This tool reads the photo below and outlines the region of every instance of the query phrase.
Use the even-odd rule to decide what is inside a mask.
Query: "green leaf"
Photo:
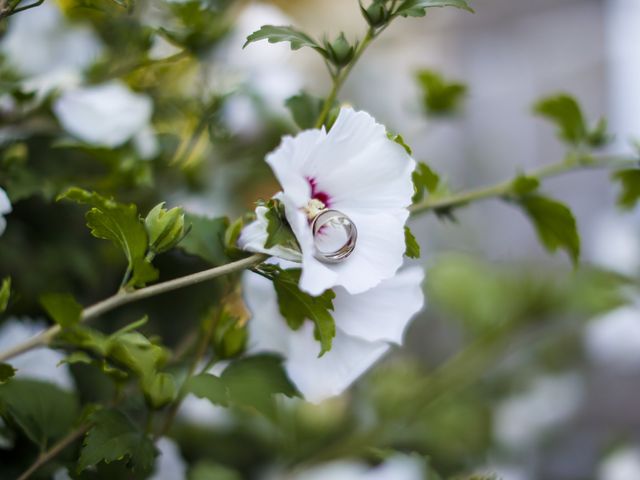
[[[5,383],[15,375],[16,371],[17,370],[10,365],[6,363],[0,363],[0,384],[4,384]]]
[[[640,169],[628,169],[615,172],[611,175],[613,179],[620,182],[622,189],[617,199],[617,202],[620,207],[624,209],[633,209],[640,199]]]
[[[156,374],[151,374],[143,377],[141,385],[147,401],[152,408],[158,409],[172,402],[176,397],[177,390],[174,378],[171,374],[165,372],[161,372]]]
[[[317,51],[326,58],[329,57],[327,53],[315,40],[305,33],[298,30],[291,26],[282,26],[264,25],[258,30],[248,36],[243,48],[251,43],[266,39],[271,43],[289,42],[292,50],[297,50],[304,47],[312,48]]]
[[[321,346],[319,357],[331,349],[332,340],[335,335],[335,322],[330,312],[333,310],[333,301],[335,294],[332,290],[328,290],[316,298],[300,290],[298,286],[301,273],[300,269],[283,270],[273,266],[263,265],[263,267],[272,280],[277,294],[279,309],[289,326],[295,330],[301,327],[307,318],[315,323],[315,332]]]
[[[40,381],[23,379],[15,379],[0,386],[0,412],[4,419],[18,426],[25,434],[31,440],[41,449],[45,449],[50,442],[59,438],[68,433],[77,418],[79,411],[78,401],[74,394],[62,390],[52,383]]]
[[[145,219],[145,226],[147,230],[151,250],[157,253],[161,253],[171,249],[183,238],[185,223],[184,212],[182,208],[176,207],[169,210],[164,209],[164,201],[154,207],[147,215]]]
[[[41,296],[40,303],[52,319],[63,328],[68,328],[80,322],[82,314],[83,308],[75,299],[71,294],[65,293],[50,293]]]
[[[229,221],[226,217],[210,218],[191,214],[187,214],[185,220],[186,224],[190,226],[190,231],[180,243],[178,247],[190,254],[198,256],[213,265],[220,265],[227,262],[227,258],[225,254],[225,233],[229,225]]]
[[[583,144],[593,148],[601,147],[608,143],[612,137],[607,130],[607,123],[604,118],[600,119],[596,124],[593,129],[589,129],[589,127],[579,104],[575,98],[567,94],[560,94],[539,100],[534,106],[534,112],[546,118],[555,124],[558,128],[558,135],[560,139],[569,144],[575,146]]]
[[[609,143],[613,137],[608,130],[608,123],[605,118],[601,118],[597,123],[594,128],[590,131],[587,137],[587,142],[591,147],[596,148],[602,147]]]
[[[242,480],[242,475],[234,470],[222,465],[209,461],[200,461],[189,470],[188,480]]]
[[[420,257],[420,246],[415,237],[408,226],[405,226],[405,241],[406,247],[405,254],[407,257],[415,259]]]
[[[70,365],[79,363],[84,364],[90,364],[94,362],[94,359],[85,352],[81,351],[77,351],[72,353],[63,359],[58,363],[58,366],[64,364],[70,364]]]
[[[440,176],[426,164],[422,162],[418,162],[416,168],[412,174],[412,178],[415,192],[412,199],[413,203],[421,201],[424,197],[425,191],[431,194],[435,194],[438,190],[440,186]]]
[[[169,353],[165,348],[154,344],[142,334],[138,332],[128,332],[120,335],[110,337],[108,341],[107,352],[107,357],[128,368],[142,378],[149,376],[155,375],[157,369],[163,365],[169,357]]]
[[[408,155],[412,155],[412,151],[411,147],[407,144],[401,134],[394,134],[388,131],[387,133],[387,137],[391,140],[403,147],[404,149]]]
[[[519,204],[527,214],[535,226],[538,236],[545,247],[550,252],[555,252],[558,248],[566,251],[575,265],[578,261],[580,253],[580,240],[575,219],[570,209],[558,201],[538,195],[528,195],[517,199]]]
[[[155,448],[152,441],[142,432],[121,412],[117,410],[100,410],[91,417],[93,425],[86,434],[78,462],[78,471],[80,472],[101,462],[109,463],[127,458],[127,464],[137,471],[148,472],[153,467],[155,455]]]
[[[314,128],[316,121],[320,114],[323,107],[324,102],[321,98],[315,97],[303,91],[298,94],[287,99],[285,103],[291,114],[296,124],[302,130]]]
[[[469,5],[466,0],[404,0],[396,10],[395,14],[400,15],[405,17],[409,16],[418,17],[425,16],[427,8],[438,7],[456,7],[473,13],[474,11]]]
[[[434,115],[449,115],[455,113],[459,108],[463,100],[467,93],[467,88],[465,84],[453,81],[448,81],[440,74],[434,71],[425,69],[420,71],[415,75],[422,92],[422,99],[423,107],[427,113]]]
[[[205,373],[194,376],[189,380],[186,389],[191,393],[200,398],[205,398],[215,405],[228,406],[228,397],[226,384],[220,377]]]
[[[289,249],[300,250],[298,242],[286,218],[284,204],[277,200],[272,199],[265,205],[269,210],[266,212],[265,217],[267,221],[267,238],[265,242],[265,248],[272,248],[276,246],[281,246]]]
[[[273,355],[263,354],[237,360],[223,371],[221,378],[226,387],[230,405],[252,408],[269,417],[273,417],[275,411],[274,394],[281,394],[292,396],[296,395],[296,391],[289,380],[282,366],[282,359]]]
[[[6,310],[10,298],[11,288],[11,277],[6,277],[2,280],[2,284],[0,286],[0,313],[2,313]]]
[[[264,354],[240,359],[230,364],[220,377],[205,373],[192,377],[187,386],[188,391],[200,398],[205,398],[216,405],[226,406],[247,407],[254,409],[270,417],[274,411],[273,394],[283,394],[289,396],[296,396],[296,391],[287,377],[282,367],[282,359],[273,355]]]
[[[86,213],[87,225],[91,230],[92,235],[97,238],[110,240],[116,244],[124,253],[128,262],[128,267],[133,272],[129,285],[138,287],[157,278],[157,271],[145,258],[148,246],[148,236],[145,227],[138,214],[136,205],[131,204],[127,205],[118,203],[111,199],[106,198],[94,192],[90,192],[74,187],[59,195],[58,200],[68,200],[93,207]]]
[[[587,135],[587,129],[585,120],[579,104],[572,96],[565,94],[561,94],[550,97],[541,100],[534,105],[534,111],[554,123],[558,128],[558,134],[561,139],[567,143],[576,145],[582,142]]]
[[[526,175],[520,175],[514,179],[512,186],[512,192],[519,196],[523,196],[533,192],[539,188],[540,183],[538,179],[534,177],[524,176]]]

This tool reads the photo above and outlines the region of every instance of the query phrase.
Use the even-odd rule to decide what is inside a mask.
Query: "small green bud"
[[[329,59],[336,67],[343,67],[350,63],[353,58],[356,49],[350,45],[343,33],[341,33],[335,41],[331,42],[325,41],[325,47],[329,55]]]
[[[242,293],[239,286],[222,298],[222,308],[219,312],[219,315],[212,340],[215,353],[218,358],[223,359],[228,359],[236,357],[242,354],[245,350],[248,337],[247,324],[250,314],[242,298]]]
[[[149,239],[150,249],[156,253],[162,253],[174,247],[182,238],[184,234],[184,212],[182,208],[178,207],[168,210],[163,208],[164,202],[155,206],[148,214],[145,220],[145,224]]]
[[[361,11],[364,17],[368,23],[371,27],[376,28],[385,25],[388,21],[390,17],[390,13],[385,6],[384,3],[374,2],[367,8],[361,7]]]

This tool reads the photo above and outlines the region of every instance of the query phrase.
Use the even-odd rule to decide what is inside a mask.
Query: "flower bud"
[[[148,214],[145,220],[145,224],[149,239],[150,249],[155,253],[161,253],[174,247],[182,238],[184,234],[184,212],[182,208],[178,207],[168,210],[163,208],[164,202],[155,206]]]
[[[247,324],[250,314],[242,298],[242,293],[238,287],[226,295],[222,300],[223,307],[220,311],[213,337],[212,339],[213,347],[217,357],[221,359],[228,359],[236,357],[243,353],[246,347],[248,337]]]
[[[374,28],[379,27],[387,23],[390,16],[389,12],[383,3],[378,2],[374,1],[368,8],[361,7],[362,14],[370,26]]]
[[[329,55],[329,59],[336,67],[343,67],[349,63],[353,58],[355,51],[354,47],[350,45],[343,33],[341,33],[335,41],[329,42],[325,41],[325,47]]]

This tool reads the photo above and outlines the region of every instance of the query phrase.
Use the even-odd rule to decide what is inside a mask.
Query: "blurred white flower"
[[[481,475],[481,479],[485,477],[498,480],[532,480],[532,477],[524,467],[518,465],[498,464],[477,470],[477,475]]]
[[[287,218],[301,248],[302,264],[301,289],[316,296],[335,286],[342,286],[351,294],[361,293],[392,277],[401,266],[405,249],[404,225],[409,215],[408,208],[414,191],[411,175],[416,163],[400,145],[388,138],[385,128],[365,112],[356,112],[349,108],[343,108],[328,134],[324,128],[304,131],[294,137],[286,136],[276,150],[268,155],[266,160],[272,168],[283,189],[279,197],[284,203]],[[319,205],[342,212],[352,220],[359,232],[354,252],[345,260],[337,264],[324,263],[315,258],[316,248],[307,212]],[[241,238],[240,246],[251,251],[266,251],[254,243],[243,243]],[[330,242],[331,238],[321,239]]]
[[[0,51],[6,55],[10,66],[27,78],[24,87],[28,90],[36,90],[41,96],[53,89],[79,84],[83,71],[93,63],[102,51],[102,45],[90,27],[66,20],[54,2],[46,2],[24,15],[17,15],[8,22],[8,29],[0,47]]]
[[[161,60],[176,54],[182,50],[172,43],[167,40],[163,35],[156,34],[153,38],[152,45],[148,53],[149,59],[154,60]]]
[[[140,144],[139,152],[144,159],[155,154],[155,140],[149,126],[153,107],[151,98],[146,95],[132,92],[126,85],[119,81],[114,81],[103,84],[66,90],[54,103],[53,110],[64,129],[73,136],[82,141],[93,145],[111,148],[117,147],[134,137]]]
[[[6,228],[6,220],[4,216],[12,211],[12,207],[9,199],[4,189],[0,188],[0,235],[2,235]]]
[[[635,480],[640,479],[640,448],[628,447],[614,452],[606,457],[599,467],[598,472],[597,480]]]
[[[184,399],[180,406],[178,413],[179,419],[200,427],[224,429],[229,428],[233,423],[233,418],[228,408],[212,404],[210,400],[203,398],[199,398],[190,393]],[[217,363],[206,372],[219,377],[230,363],[225,361]]]
[[[608,215],[599,219],[595,224],[591,234],[588,239],[588,249],[590,258],[596,265],[627,275],[634,276],[640,274],[640,229],[636,218],[630,216],[616,215]]]
[[[360,462],[352,461],[337,461],[311,468],[298,473],[290,474],[278,473],[267,475],[265,480],[423,480],[427,478],[427,474],[424,461],[416,457],[407,456],[398,454],[387,459],[378,466],[372,467]]]
[[[47,348],[38,348],[22,354],[8,362],[17,370],[16,378],[30,378],[50,382],[65,390],[74,390],[74,382],[66,364],[58,366],[59,362],[65,358],[63,354]],[[4,351],[16,345],[29,339],[45,330],[47,325],[43,322],[35,321],[25,318],[21,319],[10,318],[0,326],[0,351]]]
[[[234,89],[239,89],[225,104],[223,114],[228,127],[233,133],[251,135],[259,132],[262,126],[260,108],[271,114],[284,115],[286,111],[283,101],[299,92],[303,85],[302,78],[296,63],[289,61],[293,55],[288,45],[260,42],[243,49],[247,36],[266,24],[277,25],[289,25],[294,22],[276,6],[258,2],[250,4],[242,10],[233,29],[215,52],[212,59],[213,69],[210,76],[217,83],[223,82],[229,85],[215,85],[215,89],[223,91]],[[224,70],[220,75],[221,65]]]
[[[528,390],[514,395],[499,404],[494,414],[494,433],[498,442],[502,445],[513,450],[520,450],[528,448],[535,444],[542,436],[571,419],[580,407],[584,394],[581,378],[577,374],[571,373],[560,375],[538,377],[532,381]]]
[[[280,313],[274,287],[270,281],[252,273],[246,273],[243,279],[245,300],[252,315],[249,325],[250,335],[248,349],[254,352],[269,351],[281,354],[285,359],[285,367],[292,381],[307,400],[316,403],[341,393],[388,351],[390,343],[400,344],[406,327],[413,316],[421,310],[424,300],[421,285],[424,275],[421,268],[413,267],[400,272],[394,277],[384,281],[378,286],[362,294],[351,295],[342,288],[336,288],[333,314],[336,326],[336,334],[330,351],[318,358],[320,347],[314,336],[314,326],[308,321],[297,331],[290,330]]]
[[[187,477],[187,464],[182,456],[178,446],[174,441],[166,437],[162,437],[156,442],[156,446],[159,450],[159,454],[155,461],[154,472],[149,478],[149,480],[185,480]]]
[[[587,325],[584,335],[584,342],[589,357],[598,364],[624,371],[640,370],[640,305],[631,305],[619,308],[593,320]]]

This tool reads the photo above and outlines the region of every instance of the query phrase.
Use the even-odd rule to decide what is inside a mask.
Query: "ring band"
[[[346,235],[346,240],[344,244],[337,249],[330,251],[325,251],[318,248],[317,241],[315,255],[317,259],[327,263],[340,263],[349,257],[355,249],[358,235],[356,226],[348,216],[336,210],[326,209],[319,212],[312,220],[311,225],[314,241],[323,227],[342,228]]]

